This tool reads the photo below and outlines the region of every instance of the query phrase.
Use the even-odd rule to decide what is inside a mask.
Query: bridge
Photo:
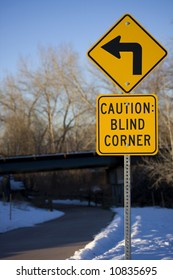
[[[104,167],[111,168],[115,168],[118,166],[123,166],[123,156],[100,156],[94,151],[88,151],[84,152],[76,152],[56,154],[34,155],[23,156],[9,157],[0,157],[0,175],[10,174],[25,173],[38,172],[53,171],[73,169],[92,168]]]

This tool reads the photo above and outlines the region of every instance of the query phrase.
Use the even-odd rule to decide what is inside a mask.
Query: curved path
[[[23,228],[0,234],[0,259],[23,260],[63,260],[68,258],[73,255],[75,251],[81,249],[88,243],[93,240],[94,235],[98,233],[111,222],[113,215],[111,211],[95,207],[80,207],[76,206],[70,207],[61,206],[57,208],[66,214],[60,218],[28,228]]]

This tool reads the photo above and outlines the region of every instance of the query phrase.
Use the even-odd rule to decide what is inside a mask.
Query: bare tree
[[[155,92],[159,97],[159,152],[157,156],[151,157],[144,157],[143,162],[143,167],[145,168],[145,172],[149,175],[152,180],[152,184],[157,188],[161,186],[161,185],[165,183],[170,186],[173,186],[173,87],[170,81],[170,75],[173,74],[173,66],[172,59],[169,59],[153,72],[153,73],[150,77],[142,86],[144,92]]]
[[[3,123],[2,132],[2,137],[1,145],[7,154],[51,153],[74,150],[74,146],[79,147],[83,149],[87,148],[86,142],[82,145],[78,143],[86,140],[81,133],[85,133],[95,122],[95,103],[96,91],[90,80],[85,79],[82,69],[79,63],[78,55],[67,45],[57,49],[49,48],[43,48],[39,50],[40,58],[39,65],[33,69],[24,58],[20,62],[18,73],[15,77],[8,77],[1,86],[1,96],[0,100],[1,114],[0,116]],[[95,133],[90,135],[90,139],[88,148],[95,137]]]
[[[7,77],[4,84],[2,88],[0,100],[1,111],[3,116],[3,134],[4,132],[2,143],[3,141],[3,153],[7,155],[12,154],[10,155],[23,154],[25,150],[25,152],[29,152],[32,146],[30,134],[31,124],[31,119],[27,116],[29,107],[22,95],[22,94],[15,79],[11,77]]]

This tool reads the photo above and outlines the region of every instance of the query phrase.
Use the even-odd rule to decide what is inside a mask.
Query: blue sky
[[[47,47],[57,47],[63,44],[71,44],[75,50],[79,53],[83,61],[87,60],[86,55],[88,49],[126,13],[130,14],[150,33],[166,48],[168,43],[173,37],[173,0],[0,0],[0,78],[4,77],[8,73],[15,73],[20,56],[26,57],[29,60],[35,61],[40,46]]]

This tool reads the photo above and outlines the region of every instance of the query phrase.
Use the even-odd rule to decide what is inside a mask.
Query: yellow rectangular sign
[[[98,154],[103,155],[155,155],[158,151],[158,100],[157,95],[153,94],[146,95],[144,94],[122,94],[116,95],[99,95],[97,99],[96,120],[96,150]]]

